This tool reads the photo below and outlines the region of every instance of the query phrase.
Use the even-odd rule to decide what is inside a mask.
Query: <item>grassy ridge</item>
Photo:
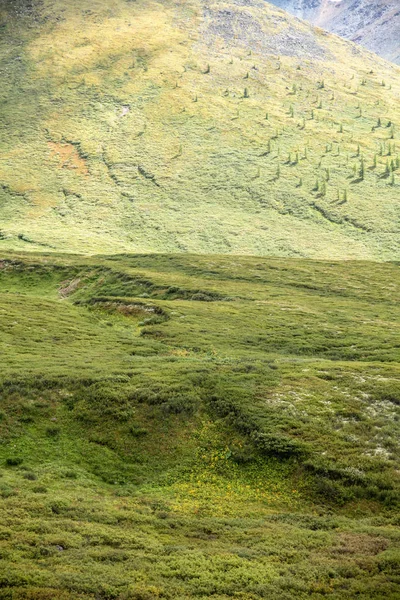
[[[398,528],[399,468],[398,268],[395,264],[320,262],[277,259],[147,255],[82,258],[73,256],[5,254],[0,267],[1,390],[0,503],[0,598],[84,598],[125,599],[214,597],[219,600],[238,596],[251,600],[262,598],[397,598],[400,532]]]
[[[110,6],[103,2],[46,0],[30,3],[2,2],[0,56],[1,71],[0,243],[3,248],[82,252],[171,252],[222,253],[386,260],[399,257],[398,233],[398,138],[400,78],[398,68],[353,45],[303,24],[261,0],[243,3],[117,1]]]

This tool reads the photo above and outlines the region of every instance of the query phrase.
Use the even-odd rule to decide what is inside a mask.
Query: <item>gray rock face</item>
[[[272,55],[302,58],[310,57],[323,60],[327,55],[327,50],[318,43],[310,27],[294,27],[289,22],[289,15],[281,14],[277,11],[271,16],[268,25],[277,31],[271,34],[270,30],[266,31],[263,19],[265,3],[261,0],[231,0],[233,8],[226,4],[220,5],[216,2],[205,2],[203,15],[204,19],[201,35],[201,39],[212,49],[215,45],[217,39],[223,39],[226,47],[232,46],[256,49],[258,53],[264,56]],[[259,11],[259,18],[254,18],[254,9]],[[235,5],[239,5],[239,11]]]
[[[379,55],[393,62],[400,64],[400,0],[268,0],[273,4],[293,14],[298,17],[309,21],[313,24],[360,44]]]

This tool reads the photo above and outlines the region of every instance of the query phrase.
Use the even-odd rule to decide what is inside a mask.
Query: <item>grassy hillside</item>
[[[0,91],[0,249],[82,252],[178,252],[244,254],[385,260],[399,258],[399,215],[398,144],[400,69],[357,47],[298,21],[261,0],[221,2],[200,0],[128,1],[0,0],[0,64],[2,83]]]
[[[188,599],[192,598],[242,599],[398,599],[400,586],[399,471],[400,376],[399,365],[399,265],[362,262],[327,262],[216,256],[149,255],[82,258],[73,255],[7,253],[0,262],[0,401],[0,599]]]

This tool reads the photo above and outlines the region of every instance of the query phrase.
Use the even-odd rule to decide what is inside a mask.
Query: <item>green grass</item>
[[[390,600],[399,598],[400,402],[398,175],[399,69],[352,45],[286,17],[265,2],[206,3],[199,0],[115,2],[45,0],[29,3],[7,0],[0,4],[0,111],[0,600],[189,600],[195,598],[259,600],[345,599]]]
[[[399,258],[398,176],[399,69],[360,48],[293,19],[261,0],[244,5],[227,3],[229,10],[197,0],[152,2],[146,0],[105,2],[44,0],[39,3],[3,2],[0,8],[1,121],[0,164],[0,248],[90,253],[139,252],[178,252],[265,255],[319,258],[390,260]]]
[[[0,350],[2,358],[0,385],[0,599],[64,599],[243,598],[247,599],[397,598],[399,593],[399,449],[400,399],[398,309],[400,283],[397,264],[186,255],[127,255],[84,258],[72,255],[5,253],[0,264]]]

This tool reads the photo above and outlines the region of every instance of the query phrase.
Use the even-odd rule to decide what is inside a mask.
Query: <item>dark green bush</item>
[[[148,430],[142,427],[136,425],[129,427],[129,431],[133,437],[138,438],[142,437],[148,434]]]
[[[46,430],[46,435],[53,438],[58,437],[60,433],[60,428],[58,427],[48,427]]]
[[[250,437],[254,442],[256,448],[260,450],[263,454],[288,458],[288,457],[304,455],[305,448],[298,442],[285,435],[274,434],[258,432],[253,432]]]
[[[6,466],[18,466],[22,464],[23,463],[23,459],[20,457],[8,457],[5,462]]]
[[[0,484],[0,497],[3,498],[7,498],[18,495],[17,494],[17,492],[12,488],[8,485],[4,484]]]
[[[196,301],[210,302],[214,299],[212,297],[204,293],[197,293],[192,295],[191,300]]]
[[[35,493],[39,493],[44,494],[48,491],[46,487],[40,485],[32,488],[32,491]]]
[[[378,562],[379,570],[389,574],[394,575],[400,576],[400,550],[393,548],[381,553]]]
[[[328,479],[323,477],[315,479],[315,485],[314,489],[317,495],[322,497],[329,502],[336,503],[340,504],[351,498],[351,494],[349,490],[339,483]]]
[[[167,401],[163,402],[161,406],[162,409],[165,414],[183,414],[192,415],[195,411],[198,404],[198,399],[193,395],[187,394],[189,395],[179,395],[170,397]]]

